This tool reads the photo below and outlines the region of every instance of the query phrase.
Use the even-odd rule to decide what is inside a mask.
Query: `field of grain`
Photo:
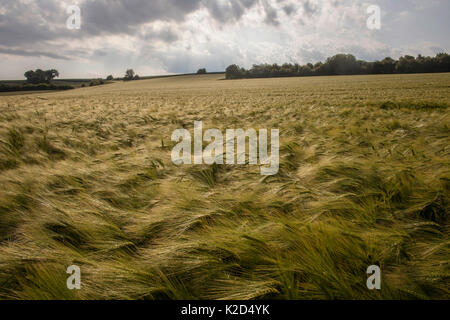
[[[354,76],[242,80],[225,81],[223,75],[188,76],[137,81],[63,92],[0,97],[0,299],[449,299],[450,256],[449,219],[450,159],[450,74],[416,75]],[[204,128],[280,129],[280,171],[276,176],[262,177],[256,165],[175,166],[171,161],[172,131],[184,127],[192,132],[194,120],[202,120]],[[382,271],[382,290],[368,290],[366,268],[378,264]],[[77,264],[81,269],[81,290],[68,290],[66,268]]]

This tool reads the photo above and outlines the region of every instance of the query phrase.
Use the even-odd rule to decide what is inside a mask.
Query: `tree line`
[[[253,67],[247,70],[235,64],[229,66],[226,70],[226,79],[254,78],[287,77],[317,76],[334,75],[352,75],[375,74],[385,74],[426,73],[450,72],[450,55],[446,53],[440,53],[433,57],[425,57],[420,54],[417,58],[409,55],[402,56],[397,60],[387,57],[381,61],[369,62],[362,60],[357,60],[352,54],[338,54],[332,57],[327,58],[325,62],[319,62],[315,64],[309,63],[305,65],[286,63],[282,65],[274,64],[267,64],[253,65]]]

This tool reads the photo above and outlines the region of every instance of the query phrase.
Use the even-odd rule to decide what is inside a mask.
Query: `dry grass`
[[[211,75],[148,80],[75,90],[70,92],[0,97],[0,297],[4,299],[300,299],[449,299],[449,195],[450,181],[449,132],[450,74],[415,75],[356,76],[222,81],[223,76]],[[262,179],[255,166],[222,166],[218,167],[174,166],[170,159],[172,131],[183,126],[192,131],[194,120],[203,120],[205,128],[279,128],[281,132],[281,167],[278,175]],[[373,264],[381,265],[383,275],[382,291],[369,291],[366,287],[366,268]],[[70,292],[66,287],[66,268],[72,264],[80,265],[82,272],[82,290]]]

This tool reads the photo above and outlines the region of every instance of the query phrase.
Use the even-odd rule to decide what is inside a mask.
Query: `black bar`
[[[22,312],[56,316],[60,318],[67,315],[74,317],[99,316],[103,320],[107,316],[122,317],[129,319],[139,318],[148,319],[200,320],[205,319],[217,320],[222,319],[256,319],[260,320],[285,319],[303,319],[320,318],[324,316],[336,318],[338,316],[359,318],[374,317],[381,319],[387,316],[412,316],[428,310],[433,310],[433,313],[448,310],[448,301],[1,301],[0,306],[2,313],[10,311],[17,317]]]

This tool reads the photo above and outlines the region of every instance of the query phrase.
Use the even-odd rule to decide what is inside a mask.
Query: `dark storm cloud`
[[[179,22],[183,21],[186,15],[195,11],[200,8],[202,0],[154,0],[150,1],[146,0],[117,0],[113,1],[107,0],[88,0],[82,4],[81,9],[83,16],[83,21],[84,27],[88,33],[94,35],[104,33],[116,34],[125,33],[133,33],[136,26],[147,23],[159,20]]]
[[[280,23],[278,19],[278,11],[273,7],[271,5],[267,0],[262,0],[263,7],[266,15],[265,21],[266,23],[271,25],[278,26]]]
[[[165,28],[161,30],[150,29],[152,30],[147,31],[142,35],[142,39],[145,40],[159,40],[168,43],[174,42],[180,38],[180,35],[174,30],[170,28]]]
[[[247,10],[257,4],[259,0],[236,0],[216,1],[212,1],[204,0],[204,4],[208,9],[211,15],[218,21],[224,23],[226,22],[239,20],[246,11]]]
[[[89,0],[82,4],[81,10],[84,14],[84,21],[89,34],[110,33],[130,33],[134,32],[136,26],[145,23],[156,21],[171,21],[177,23],[182,22],[187,15],[201,8],[206,8],[214,19],[218,22],[224,24],[237,21],[244,15],[246,11],[258,4],[262,0],[155,0],[151,1],[145,0],[118,0],[114,1],[106,0]],[[272,7],[269,13],[271,20],[276,13]]]
[[[33,2],[21,0],[14,1],[8,0],[0,0],[0,34],[1,44],[5,46],[16,46],[20,45],[32,47],[34,43],[58,39],[87,38],[94,36],[108,34],[126,34],[137,35],[137,29],[140,25],[157,21],[169,21],[176,24],[184,21],[187,15],[201,8],[206,8],[214,19],[222,24],[234,22],[240,19],[246,11],[260,2],[260,0],[128,0],[87,0],[81,3],[82,29],[74,32],[66,28],[66,22],[68,15],[65,10],[70,1],[63,3],[57,0],[37,0]],[[159,36],[161,41],[173,42],[180,37],[172,29],[158,33],[151,32],[146,36],[154,39]],[[265,5],[269,23],[273,23],[276,19],[276,10]]]
[[[280,24],[279,16],[278,15],[281,10],[288,16],[295,14],[299,9],[299,5],[303,10],[303,15],[306,17],[310,17],[320,12],[320,8],[317,2],[313,0],[299,0],[295,1],[281,0],[276,1],[280,9],[275,8],[266,0],[261,0],[266,15],[265,22],[268,24],[276,26]]]
[[[57,38],[60,33],[50,26],[50,22],[65,25],[65,14],[59,6],[57,1],[50,0],[48,1],[29,2],[4,0],[0,0],[0,33],[1,45],[6,46],[26,45],[34,42],[51,40]]]
[[[46,28],[37,28],[34,26],[20,22],[15,21],[11,21],[3,16],[0,16],[0,34],[1,44],[4,45],[14,46],[17,45],[29,44],[30,42],[45,41],[53,39],[55,35]]]
[[[71,60],[68,57],[51,52],[39,51],[35,51],[37,50],[30,51],[18,49],[0,48],[0,53],[14,55],[20,56],[39,57],[47,57],[55,59],[66,60]]]
[[[87,0],[81,4],[82,29],[78,30],[67,30],[66,21],[69,16],[65,11],[70,1],[63,3],[57,0],[37,0],[33,2],[21,0],[14,1],[8,0],[0,0],[0,45],[4,48],[1,53],[25,56],[45,56],[57,59],[66,59],[64,55],[51,53],[55,47],[55,43],[59,43],[63,40],[89,39],[90,37],[105,34],[129,34],[138,36],[142,35],[145,40],[150,39],[163,41],[169,43],[177,40],[179,36],[172,28],[158,31],[150,30],[143,34],[136,30],[141,24],[159,20],[181,22],[185,16],[199,8],[202,0],[117,0],[113,1],[101,0]],[[71,54],[67,56],[75,57]]]
[[[297,8],[294,4],[290,3],[288,4],[283,6],[283,10],[286,14],[287,15],[289,16],[296,12]]]
[[[319,9],[318,5],[314,2],[310,0],[304,0],[303,3],[303,9],[305,14],[309,16],[313,15],[319,11]],[[335,5],[336,5],[336,3],[332,3]]]

